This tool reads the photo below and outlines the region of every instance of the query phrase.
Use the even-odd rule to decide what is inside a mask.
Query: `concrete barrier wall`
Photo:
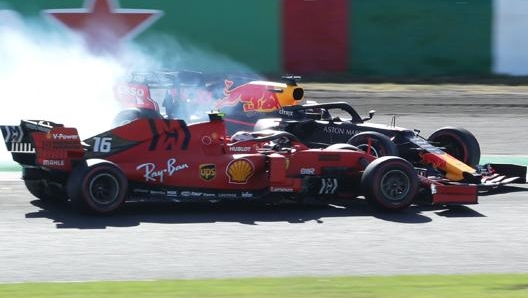
[[[350,47],[349,71],[358,75],[409,76],[454,75],[482,75],[490,73],[491,57],[491,19],[492,12],[490,0],[358,0],[353,0],[350,9],[351,22],[349,39]]]
[[[524,50],[515,50],[515,45],[525,45],[514,40],[528,25],[519,17],[528,6],[527,1],[521,0],[286,0],[177,0],[173,1],[159,0],[49,0],[45,1],[29,0],[10,0],[2,2],[0,7],[12,9],[35,19],[42,18],[42,10],[63,8],[86,9],[95,3],[105,2],[113,9],[158,9],[164,12],[163,16],[135,37],[133,41],[145,46],[147,52],[158,54],[163,61],[175,60],[183,67],[217,70],[235,65],[244,65],[248,69],[262,73],[346,73],[358,76],[400,77],[443,76],[458,75],[475,76],[488,75],[494,72],[505,74],[527,74],[528,70],[516,63],[519,59],[522,65],[528,65],[528,59],[524,57]],[[212,65],[209,59],[201,59],[189,54],[182,56],[181,51],[203,53],[237,63]]]
[[[528,75],[528,40],[525,35],[528,29],[528,1],[524,0],[493,0],[493,8],[492,51],[493,55],[492,59],[493,63],[492,68],[492,73],[520,76],[524,76]]]

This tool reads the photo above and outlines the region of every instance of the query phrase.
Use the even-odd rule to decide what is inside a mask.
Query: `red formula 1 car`
[[[346,102],[317,103],[299,104],[304,95],[304,89],[296,84],[299,77],[293,76],[283,77],[284,81],[280,83],[268,81],[240,79],[210,80],[207,75],[197,72],[156,72],[152,73],[133,73],[135,78],[120,86],[121,101],[130,103],[129,108],[120,113],[120,124],[143,117],[154,118],[162,117],[171,119],[181,117],[192,121],[188,115],[182,115],[181,111],[190,104],[193,111],[202,110],[219,109],[226,114],[225,120],[229,135],[241,130],[260,130],[268,128],[290,132],[310,148],[324,148],[335,143],[348,143],[366,151],[377,157],[386,156],[401,156],[438,183],[447,184],[459,183],[476,184],[480,190],[494,189],[506,184],[517,183],[526,183],[527,167],[508,164],[480,164],[480,145],[472,133],[462,128],[450,127],[440,128],[427,138],[420,136],[418,130],[396,127],[395,123],[390,125],[375,124],[370,121],[374,115],[373,111],[366,117],[362,117]],[[166,94],[165,99],[157,105],[155,100],[148,100],[153,93]],[[168,113],[162,116],[158,106],[163,106]],[[138,96],[144,100],[136,100]],[[152,102],[151,106],[144,105]]]
[[[433,204],[477,204],[477,193],[475,185],[439,185],[421,176],[408,161],[396,156],[377,158],[348,144],[335,144],[325,148],[310,149],[291,134],[283,131],[267,131],[238,134],[228,137],[222,115],[211,113],[208,121],[188,124],[181,120],[142,118],[81,141],[76,129],[52,122],[23,120],[17,126],[0,126],[5,142],[15,161],[22,165],[24,182],[31,193],[41,199],[64,198],[83,211],[100,214],[112,213],[127,201],[138,200],[142,201],[211,202],[239,200],[243,201],[262,200],[303,202],[306,198],[327,202],[350,199],[364,196],[369,203],[382,209],[397,210],[405,208],[423,196],[428,196]]]

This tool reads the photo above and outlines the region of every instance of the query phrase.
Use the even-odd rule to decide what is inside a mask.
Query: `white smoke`
[[[16,12],[3,9],[0,13],[0,123],[18,125],[21,119],[49,120],[78,128],[82,138],[87,137],[94,132],[108,128],[112,118],[118,111],[119,107],[113,98],[113,85],[118,77],[123,75],[125,70],[118,61],[92,55],[83,47],[83,43],[73,35],[61,35],[34,28],[23,20]],[[2,144],[1,159],[10,158]]]
[[[0,11],[0,31],[0,53],[1,61],[0,68],[1,104],[0,117],[3,124],[11,123],[16,124],[22,119],[44,119],[63,123],[69,126],[76,126],[84,130],[94,130],[109,126],[107,122],[116,112],[118,107],[113,99],[113,85],[117,77],[122,76],[126,69],[115,60],[90,54],[83,46],[81,40],[72,35],[61,35],[32,28],[27,24],[13,11]],[[10,23],[5,23],[6,18]]]
[[[21,17],[16,11],[0,9],[0,125],[18,125],[21,119],[47,120],[77,128],[82,139],[111,128],[112,121],[121,108],[115,98],[113,89],[118,79],[122,78],[133,70],[157,70],[165,67],[202,70],[214,72],[230,72],[251,73],[250,69],[226,57],[216,54],[207,53],[189,45],[183,45],[168,36],[151,37],[147,42],[148,48],[130,44],[117,55],[108,55],[96,54],[86,47],[82,39],[66,30],[60,31],[41,18],[33,20]],[[4,145],[0,143],[0,162],[10,161],[11,157]]]

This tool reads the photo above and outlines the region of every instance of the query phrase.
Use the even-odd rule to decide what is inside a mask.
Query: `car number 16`
[[[93,152],[100,152],[107,153],[111,151],[111,144],[112,138],[110,137],[94,137],[94,143]]]

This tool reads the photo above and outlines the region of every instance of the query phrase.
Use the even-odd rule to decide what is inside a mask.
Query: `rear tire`
[[[119,112],[114,118],[112,124],[113,127],[117,127],[125,125],[133,121],[144,118],[152,119],[163,118],[161,114],[154,110],[134,108],[129,108],[131,109],[126,109]]]
[[[479,164],[481,155],[480,146],[475,136],[469,131],[463,128],[449,127],[443,127],[432,133],[427,140],[433,145],[440,148],[447,153],[468,165],[474,167]]]
[[[350,138],[347,143],[352,145],[376,157],[389,156],[398,156],[399,152],[397,146],[390,139],[390,138],[383,134],[378,132],[362,132]]]
[[[404,209],[413,203],[418,192],[419,184],[418,176],[411,163],[402,158],[393,156],[387,156],[376,159],[367,166],[362,176],[361,181],[365,196],[369,204],[377,209],[392,211],[396,211]]]
[[[108,214],[117,210],[124,202],[127,194],[128,184],[128,180],[122,171],[113,163],[102,160],[89,160],[87,164],[79,165],[72,173],[68,181],[67,188],[67,192],[74,206],[80,211],[95,214]]]

